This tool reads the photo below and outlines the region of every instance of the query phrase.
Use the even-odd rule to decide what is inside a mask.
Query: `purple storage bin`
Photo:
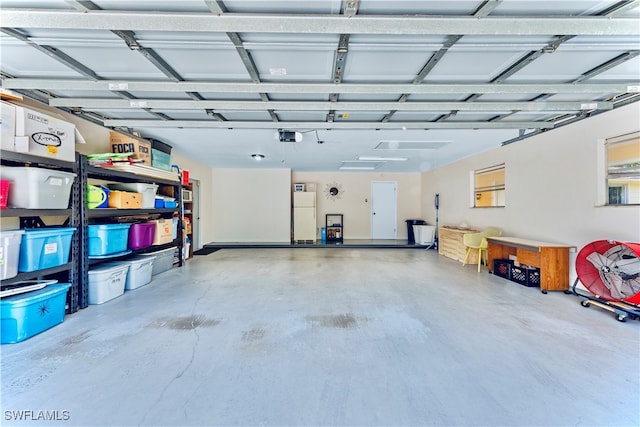
[[[146,223],[142,223],[132,224],[129,230],[128,245],[129,250],[136,250],[146,248],[152,245],[154,239],[155,231],[155,223],[151,222]]]

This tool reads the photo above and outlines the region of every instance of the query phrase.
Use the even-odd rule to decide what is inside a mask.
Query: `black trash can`
[[[408,245],[409,244],[415,244],[415,237],[413,227],[413,225],[427,225],[426,221],[422,220],[410,219],[406,220],[407,226]]]

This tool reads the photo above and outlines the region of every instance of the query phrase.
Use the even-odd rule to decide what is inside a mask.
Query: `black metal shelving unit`
[[[0,150],[1,165],[6,166],[25,166],[64,171],[75,173],[76,177],[72,186],[68,209],[22,209],[10,208],[4,209],[0,212],[3,217],[14,217],[19,218],[20,228],[43,228],[47,226],[41,217],[58,216],[68,217],[62,226],[75,227],[77,231],[73,234],[70,251],[69,262],[63,265],[31,272],[20,273],[16,276],[2,281],[2,285],[13,284],[23,281],[32,280],[55,279],[61,282],[67,282],[71,285],[67,294],[66,313],[75,313],[80,307],[79,295],[80,291],[79,268],[82,224],[80,214],[80,208],[82,200],[80,193],[78,166],[78,154],[75,162],[64,161],[9,151]]]
[[[106,167],[98,167],[89,165],[86,156],[79,156],[79,183],[82,193],[80,215],[82,225],[81,230],[82,246],[79,261],[81,289],[80,294],[81,308],[88,307],[88,273],[90,266],[103,262],[124,259],[134,254],[146,253],[174,247],[178,247],[178,266],[183,266],[182,244],[183,240],[182,229],[182,215],[178,219],[177,238],[172,242],[162,245],[157,245],[134,251],[128,254],[117,257],[97,259],[90,259],[88,253],[88,225],[105,221],[130,218],[156,216],[164,218],[171,217],[176,213],[180,213],[181,182],[146,176],[110,169]],[[89,179],[94,179],[113,182],[140,183],[150,183],[173,187],[178,208],[126,209],[116,209],[112,208],[100,209],[87,209],[84,197],[84,191],[89,183]]]
[[[343,214],[325,214],[326,239],[327,243],[343,243],[344,236],[343,231],[344,224],[343,219]]]

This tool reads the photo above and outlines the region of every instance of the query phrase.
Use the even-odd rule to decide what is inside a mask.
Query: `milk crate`
[[[513,265],[513,261],[506,259],[494,259],[493,264],[493,274],[506,279],[509,280],[511,279],[511,269]]]
[[[518,267],[511,265],[511,281],[515,282],[524,286],[531,287],[540,287],[540,271],[538,268],[532,267],[527,268],[522,266]]]

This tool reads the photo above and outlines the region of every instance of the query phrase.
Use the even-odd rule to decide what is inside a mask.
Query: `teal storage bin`
[[[63,227],[60,228],[25,229],[22,238],[18,266],[18,272],[30,272],[62,265],[68,263],[73,234],[77,228],[73,227]]]
[[[1,322],[1,344],[20,342],[55,326],[63,322],[65,313],[66,295],[71,285],[67,282],[57,284],[51,284],[39,290],[2,298],[0,302]]]
[[[114,254],[127,251],[129,231],[131,224],[101,224],[99,225],[88,225],[88,232],[89,242],[88,256],[101,256]]]
[[[152,167],[168,171],[171,171],[171,154],[162,151],[158,149],[152,148]]]

